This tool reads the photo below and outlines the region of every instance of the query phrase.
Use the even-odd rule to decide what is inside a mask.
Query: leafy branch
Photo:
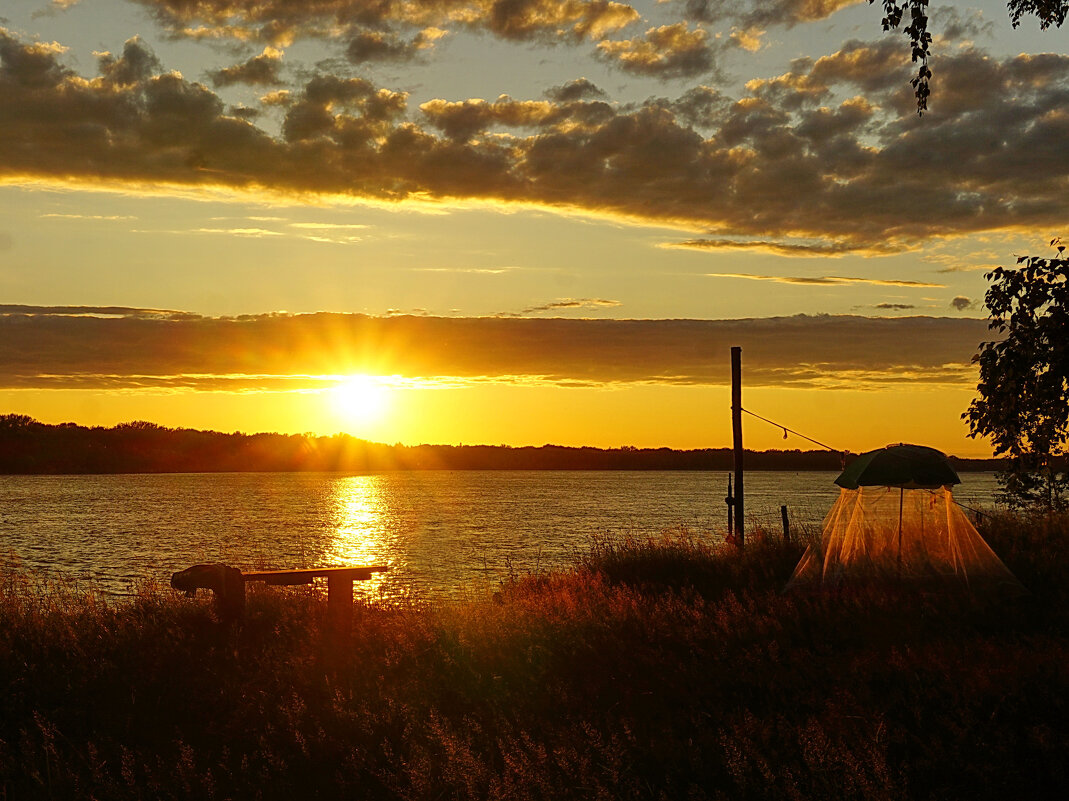
[[[1069,477],[1064,466],[1069,429],[1069,260],[1063,257],[1065,247],[1058,238],[1050,242],[1059,255],[1055,258],[1019,256],[1016,269],[997,268],[985,276],[992,282],[984,300],[991,314],[989,328],[1005,336],[999,341],[983,342],[975,359],[980,366],[979,395],[963,415],[970,427],[970,436],[989,436],[996,456],[1007,456],[1007,467],[1000,476],[1007,501],[1016,506],[1039,504],[1051,509],[1065,508],[1066,503],[1062,496],[1069,487]]]
[[[912,63],[918,64],[916,75],[909,81],[914,90],[919,115],[928,109],[928,100],[931,94],[929,84],[932,74],[928,64],[932,37],[928,30],[929,18],[927,14],[929,0],[905,0],[901,3],[894,0],[882,0],[884,15],[881,22],[884,31],[898,30],[908,9],[910,22],[901,30],[910,39]],[[1013,28],[1018,27],[1023,16],[1029,15],[1037,17],[1041,31],[1053,26],[1060,28],[1069,13],[1069,0],[1008,0],[1007,6]],[[877,0],[869,0],[870,5]]]

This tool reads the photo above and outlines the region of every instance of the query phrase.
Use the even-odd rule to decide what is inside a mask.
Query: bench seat
[[[172,575],[171,586],[192,596],[199,588],[213,591],[217,609],[224,620],[234,620],[243,617],[245,606],[245,585],[251,581],[280,586],[311,584],[316,577],[325,577],[327,581],[327,611],[335,628],[344,631],[348,629],[353,609],[353,585],[355,581],[370,580],[374,574],[388,571],[388,565],[311,568],[280,570],[242,571],[222,563],[197,565]]]
[[[269,585],[288,586],[311,583],[315,577],[326,577],[329,583],[331,579],[355,581],[360,580],[368,580],[376,573],[388,571],[388,566],[384,565],[355,567],[335,567],[300,569],[249,571],[242,571],[242,577],[247,582],[251,581],[262,582]]]

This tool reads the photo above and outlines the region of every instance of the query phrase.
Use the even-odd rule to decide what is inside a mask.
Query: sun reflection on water
[[[326,555],[330,564],[341,566],[389,565],[392,570],[398,566],[397,552],[389,532],[391,512],[382,477],[374,475],[341,477],[334,484],[333,510],[334,524],[333,538]],[[356,591],[378,590],[385,584],[387,575],[380,573],[368,581],[356,582]]]

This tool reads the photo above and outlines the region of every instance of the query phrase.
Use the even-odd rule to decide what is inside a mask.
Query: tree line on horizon
[[[374,443],[345,434],[327,435],[223,432],[167,427],[141,420],[108,427],[86,427],[74,423],[44,424],[26,415],[0,414],[0,473],[33,474],[326,471],[331,472],[373,472],[395,470],[458,469],[732,470],[731,448],[682,449],[624,447],[609,449],[552,445],[532,446],[482,445],[411,445]],[[746,468],[753,470],[838,470],[843,466],[840,454],[825,450],[795,450],[746,451]],[[951,459],[958,470],[994,470],[1000,466],[998,460]]]

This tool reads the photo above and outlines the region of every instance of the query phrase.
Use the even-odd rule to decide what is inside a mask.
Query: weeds
[[[850,798],[1054,798],[1065,788],[1069,694],[1066,577],[1069,564],[1069,520],[988,518],[982,533],[1033,594],[1014,603],[991,605],[958,596],[861,591],[833,596],[797,597],[780,593],[801,551],[772,537],[752,538],[741,553],[684,530],[653,539],[599,539],[578,556],[570,570],[511,577],[494,597],[436,607],[416,600],[357,604],[351,640],[342,647],[325,635],[325,605],[315,592],[250,586],[246,620],[229,628],[217,622],[206,600],[189,601],[158,587],[146,587],[131,601],[115,605],[71,585],[48,584],[15,567],[0,572],[0,798],[184,799],[365,798],[431,799]]]

